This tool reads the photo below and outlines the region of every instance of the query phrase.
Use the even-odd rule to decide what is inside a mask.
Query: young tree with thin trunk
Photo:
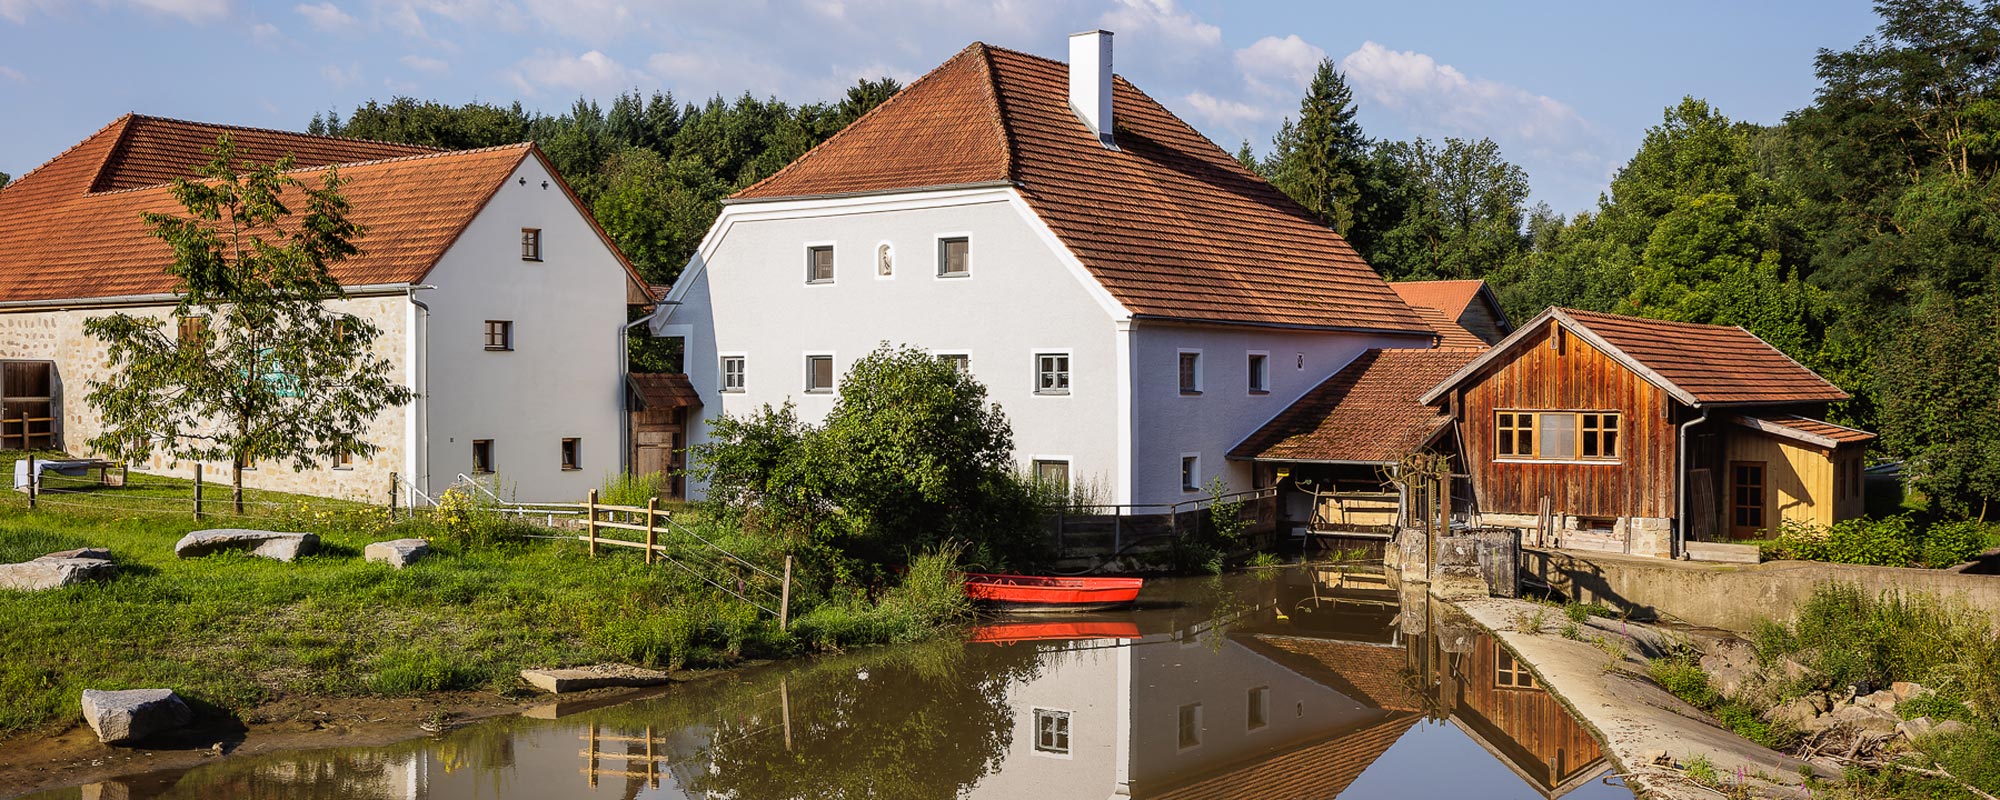
[[[291,176],[289,156],[267,166],[237,161],[232,140],[223,135],[195,179],[176,179],[171,192],[186,214],[146,213],[153,235],[170,245],[175,256],[165,270],[176,279],[174,321],[122,313],[88,319],[84,330],[107,345],[111,378],[92,382],[88,401],[103,419],[103,432],[88,441],[94,450],[128,460],[144,460],[158,450],[175,459],[230,462],[234,510],[243,512],[242,474],[245,467],[260,461],[289,461],[300,470],[347,455],[368,456],[378,448],[360,438],[369,422],[380,410],[410,402],[412,391],[390,379],[390,363],[372,350],[381,331],[364,319],[328,308],[325,302],[346,297],[329,268],[360,252],[353,242],[364,234],[350,219],[337,172],[329,168],[314,186]]]

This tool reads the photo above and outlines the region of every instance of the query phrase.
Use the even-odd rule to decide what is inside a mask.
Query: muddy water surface
[[[768,667],[720,680],[675,687],[652,699],[590,710],[552,704],[523,717],[488,722],[400,745],[287,753],[222,760],[194,769],[142,775],[30,795],[35,798],[332,798],[525,800],[529,798],[1089,798],[1631,798],[1613,777],[1597,742],[1502,647],[1447,607],[1417,599],[1406,604],[1371,575],[1306,567],[1229,578],[1150,581],[1139,610],[1119,614],[991,621],[958,640]]]

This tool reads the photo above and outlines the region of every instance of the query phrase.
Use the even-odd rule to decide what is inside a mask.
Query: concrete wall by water
[[[1786,561],[1749,565],[1716,565],[1567,551],[1523,550],[1521,571],[1568,592],[1571,588],[1579,601],[1597,600],[1639,612],[1740,632],[1749,632],[1763,618],[1791,619],[1819,584],[1834,582],[1853,584],[1870,593],[1926,594],[1990,614],[2000,627],[2000,576],[1962,574],[1935,570]]]

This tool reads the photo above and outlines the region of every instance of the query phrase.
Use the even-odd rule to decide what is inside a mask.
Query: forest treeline
[[[1341,233],[1388,279],[1478,278],[1491,282],[1511,318],[1521,322],[1553,305],[1693,322],[1742,325],[1853,394],[1831,416],[1883,435],[1877,452],[1906,462],[1911,484],[1949,514],[1982,514],[2000,495],[2000,84],[2000,0],[1882,0],[1878,32],[1849,48],[1821,50],[1814,63],[1820,84],[1812,103],[1772,126],[1740,122],[1693,95],[1666,109],[1593,209],[1567,216],[1529,203],[1529,176],[1490,140],[1395,141],[1370,138],[1356,120],[1357,103],[1334,62],[1322,62],[1294,117],[1286,121],[1262,158],[1244,141],[1236,156]],[[620,95],[605,108],[585,99],[556,116],[476,103],[456,107],[404,98],[313,118],[313,132],[458,148],[536,140],[650,282],[670,283],[691,254],[727,195],[781,168],[901,88],[887,78],[859,83],[837,102],[790,105],[749,95],[680,106],[669,93]]]

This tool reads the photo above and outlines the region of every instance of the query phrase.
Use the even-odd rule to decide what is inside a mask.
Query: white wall
[[[530,157],[510,177],[423,282],[437,288],[417,293],[430,308],[426,336],[428,458],[426,491],[435,496],[460,473],[470,473],[472,440],[493,439],[498,485],[523,501],[578,501],[621,467],[623,369],[620,345],[626,310],[628,273],[537,159]],[[482,328],[485,320],[513,320],[514,351],[486,352]],[[521,228],[541,228],[543,261],[523,261],[520,246]],[[581,470],[560,469],[561,439],[581,437]]]
[[[793,400],[802,419],[817,423],[832,407],[835,395],[804,393],[805,353],[834,353],[837,375],[884,341],[970,355],[972,372],[1010,419],[1020,466],[1037,457],[1068,457],[1073,481],[1094,481],[1112,493],[1118,461],[1117,367],[1112,316],[1026,217],[1011,190],[993,190],[897,195],[809,204],[747,204],[729,207],[673,293],[678,305],[652,327],[655,336],[687,336],[687,372],[704,403],[690,434],[690,443],[706,441],[707,420]],[[1068,350],[1071,355],[1071,393],[1066,397],[1037,396],[1034,391],[1034,354],[1041,350]],[[936,277],[937,237],[948,233],[971,235],[971,278]],[[806,284],[807,243],[835,245],[835,281],[821,286]],[[745,392],[719,393],[718,353],[742,353],[747,359]],[[876,247],[885,241],[894,249],[894,277],[876,277]]]
[[[1117,745],[1127,721],[1120,715],[1118,663],[1127,647],[1107,647],[1103,640],[1077,642],[1074,650],[1053,649],[1042,653],[1042,667],[1033,678],[1009,682],[1006,701],[1013,715],[1013,730],[1000,770],[982,778],[965,794],[973,800],[1035,798],[1042,800],[1100,800],[1113,794],[1122,755]],[[1066,711],[1070,713],[1070,753],[1063,756],[1036,750],[1035,709]]]
[[[1206,492],[1183,492],[1180,472],[1182,454],[1198,453],[1201,485],[1220,474],[1234,491],[1251,488],[1249,463],[1228,461],[1225,453],[1303,395],[1371,347],[1427,347],[1425,338],[1260,328],[1182,325],[1148,320],[1136,325],[1133,334],[1133,503],[1170,503],[1206,497]],[[1179,389],[1179,354],[1184,350],[1199,350],[1202,375],[1200,395],[1183,395]],[[1251,351],[1268,352],[1270,393],[1255,396],[1248,391],[1247,356]]]

